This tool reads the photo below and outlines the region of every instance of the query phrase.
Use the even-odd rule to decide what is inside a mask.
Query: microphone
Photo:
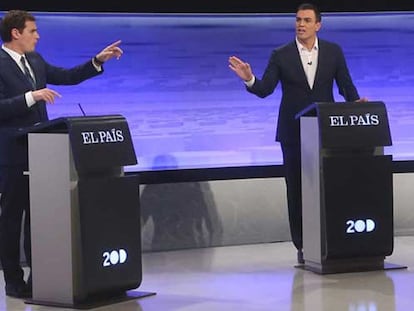
[[[312,61],[309,61],[308,60],[307,65],[312,65]]]
[[[83,116],[87,116],[86,115],[80,103],[78,103],[78,105],[83,115]]]

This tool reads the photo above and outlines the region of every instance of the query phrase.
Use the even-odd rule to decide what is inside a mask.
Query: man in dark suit
[[[336,82],[340,93],[347,101],[367,101],[360,98],[351,78],[342,50],[337,44],[319,39],[317,33],[321,27],[321,15],[317,7],[312,4],[306,3],[299,6],[296,13],[296,37],[293,41],[273,50],[267,66],[261,79],[255,77],[249,64],[234,56],[229,57],[229,66],[245,83],[248,91],[262,98],[271,95],[280,81],[282,89],[282,96],[279,111],[276,140],[280,142],[283,155],[287,193],[288,213],[292,241],[298,252],[298,263],[304,263],[302,248],[302,211],[300,135],[299,120],[295,119],[296,114],[314,102],[334,102],[333,83]]]
[[[59,85],[74,85],[92,77],[102,74],[104,62],[114,57],[119,58],[123,52],[119,46],[121,41],[116,42],[106,47],[93,58],[78,66],[68,69],[54,66],[48,63],[34,50],[39,38],[35,17],[26,11],[14,10],[6,13],[0,23],[0,33],[3,44],[0,50],[0,190],[1,194],[0,203],[1,210],[0,219],[0,259],[4,275],[6,295],[16,297],[29,297],[31,293],[31,279],[26,283],[24,279],[24,273],[20,264],[20,235],[24,214],[24,249],[27,262],[29,268],[31,263],[29,196],[28,177],[23,175],[27,168],[27,145],[25,139],[18,138],[20,129],[48,120],[46,103],[53,103],[60,94],[47,86],[48,84]]]

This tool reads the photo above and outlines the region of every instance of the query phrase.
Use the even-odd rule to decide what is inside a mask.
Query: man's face
[[[25,53],[34,51],[35,49],[36,44],[40,37],[37,30],[36,23],[33,21],[26,21],[25,26],[25,27],[22,32],[23,33],[19,33],[17,29],[13,29],[13,36],[18,47],[21,53]]]
[[[316,21],[315,11],[311,10],[299,10],[296,15],[296,35],[300,41],[304,41],[313,40],[316,36],[316,34],[319,30],[321,26],[321,23]]]

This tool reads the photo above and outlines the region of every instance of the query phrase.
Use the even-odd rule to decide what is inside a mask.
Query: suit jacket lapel
[[[315,75],[314,85],[313,89],[317,88],[322,74],[325,67],[325,62],[329,56],[321,39],[318,44],[319,44],[318,49],[319,47],[318,56],[318,63]]]
[[[310,89],[306,75],[305,70],[303,67],[302,61],[300,55],[296,42],[297,41],[293,41],[292,45],[291,43],[292,52],[291,50],[292,60],[293,64],[294,62],[293,68],[296,68],[297,72],[297,76],[302,78],[300,79],[304,80],[302,82],[306,84],[307,87],[310,91]]]
[[[26,84],[27,85],[31,88],[32,87],[30,82],[20,68],[16,62],[12,59],[10,55],[0,48],[1,53],[0,56],[2,60],[2,64],[1,64],[3,72],[9,72],[11,76],[19,77],[17,78],[21,81],[22,85]]]

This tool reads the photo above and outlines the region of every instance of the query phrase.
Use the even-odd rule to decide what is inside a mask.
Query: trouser
[[[28,176],[23,176],[23,169],[14,167],[12,168],[8,167],[0,169],[2,182],[0,202],[1,211],[0,218],[0,259],[3,270],[5,282],[6,284],[13,283],[18,284],[23,281],[24,272],[20,264],[20,245],[22,226],[23,224],[23,232],[24,250],[28,266],[31,266],[30,222],[29,201],[29,185]]]
[[[303,248],[302,227],[302,200],[301,177],[301,153],[300,144],[282,144],[281,145],[283,156],[287,194],[287,200],[290,229],[292,241],[295,246],[298,250]]]

